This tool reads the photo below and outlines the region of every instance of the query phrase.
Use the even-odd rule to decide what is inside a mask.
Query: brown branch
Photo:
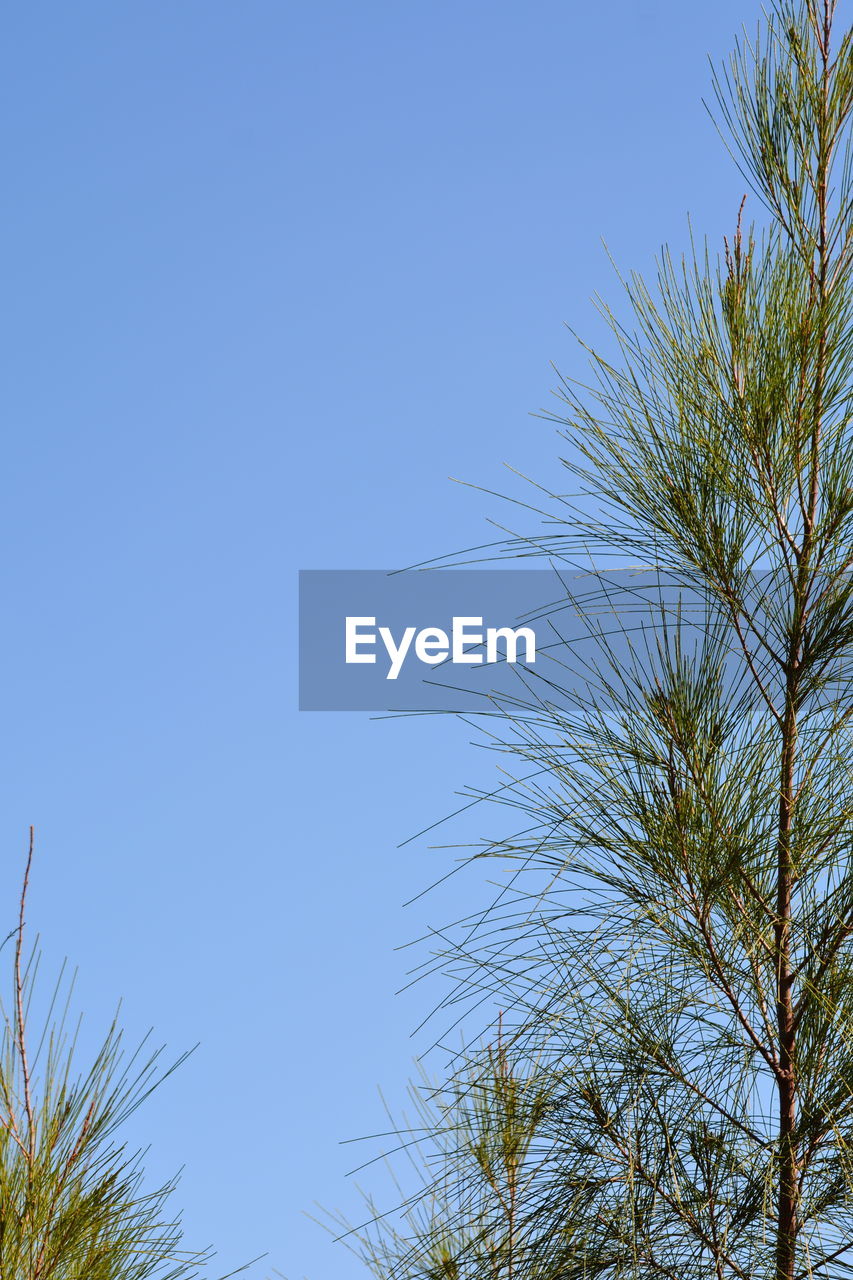
[[[24,999],[24,987],[21,966],[23,944],[25,908],[34,849],[34,827],[29,827],[29,848],[19,906],[19,916],[16,940],[14,972],[15,978],[16,1020],[17,1044],[23,1076],[25,1111],[27,1119],[27,1149],[26,1154],[31,1168],[35,1159],[35,1126],[31,1092],[31,1078],[26,1045]]]

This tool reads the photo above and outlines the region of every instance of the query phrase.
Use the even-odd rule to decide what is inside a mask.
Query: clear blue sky
[[[469,0],[148,1],[38,0],[2,12],[3,422],[0,510],[3,602],[0,890],[10,928],[29,822],[38,840],[30,919],[42,932],[48,968],[66,955],[80,967],[79,1000],[96,1027],[121,997],[131,1034],[151,1024],[176,1052],[200,1040],[200,1051],[136,1120],[133,1137],[152,1146],[152,1171],[186,1166],[180,1193],[189,1240],[217,1245],[223,1270],[267,1249],[255,1280],[277,1268],[293,1280],[357,1280],[361,1267],[301,1215],[314,1202],[353,1207],[344,1172],[358,1156],[338,1142],[382,1125],[377,1084],[395,1101],[428,1033],[409,1038],[432,998],[425,988],[395,997],[412,955],[393,948],[455,914],[454,889],[403,912],[401,902],[447,866],[452,854],[397,843],[454,807],[453,790],[491,774],[458,725],[296,712],[296,569],[401,565],[488,539],[502,508],[447,476],[506,490],[505,461],[559,487],[555,430],[528,414],[549,400],[553,362],[570,373],[581,367],[564,323],[597,334],[590,294],[618,295],[601,236],[622,267],[647,269],[661,241],[686,244],[686,214],[716,239],[732,226],[743,187],[699,101],[709,88],[707,54],[719,59],[758,4]]]

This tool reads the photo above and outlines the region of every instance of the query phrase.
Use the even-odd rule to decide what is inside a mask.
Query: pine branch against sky
[[[516,777],[499,797],[525,819],[520,834],[488,842],[477,852],[521,873],[493,911],[467,921],[443,956],[455,986],[447,1007],[488,994],[504,1008],[497,1043],[462,1055],[419,1138],[433,1208],[419,1218],[423,1194],[411,1202],[395,1234],[379,1221],[363,1235],[363,1255],[378,1275],[565,1280],[583,1276],[798,1280],[853,1272],[853,926],[850,853],[853,846],[853,341],[853,39],[830,0],[778,0],[756,39],[744,39],[716,81],[719,114],[762,215],[755,226],[740,208],[718,256],[699,245],[683,261],[664,251],[654,283],[628,278],[623,306],[606,311],[619,356],[591,354],[592,386],[564,380],[558,414],[585,502],[554,499],[550,529],[507,544],[506,551],[549,556],[568,568],[608,555],[668,576],[669,586],[626,651],[601,629],[585,690],[555,698],[553,685],[489,718],[486,731]],[[693,592],[705,605],[702,627],[687,627],[678,592]],[[491,1090],[477,1128],[467,1117],[487,1064]],[[523,1093],[539,1100],[527,1113],[514,1108]]]

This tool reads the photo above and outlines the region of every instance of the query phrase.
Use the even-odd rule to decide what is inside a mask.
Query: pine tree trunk
[[[783,732],[778,841],[776,948],[777,982],[776,1007],[778,1039],[777,1087],[779,1110],[779,1175],[776,1268],[776,1280],[794,1280],[795,1270],[798,1209],[798,1170],[796,1136],[796,1035],[794,1021],[790,948],[792,889],[791,835],[794,803],[793,789],[796,746],[796,671],[789,670],[786,711]],[[798,644],[793,643],[791,668],[797,661]]]

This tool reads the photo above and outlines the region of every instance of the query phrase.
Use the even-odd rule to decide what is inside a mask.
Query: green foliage
[[[525,1231],[524,1204],[544,1159],[537,1140],[553,1105],[540,1080],[523,1071],[501,1038],[467,1063],[465,1074],[438,1091],[426,1081],[410,1090],[415,1122],[396,1132],[421,1183],[421,1191],[405,1204],[399,1227],[379,1215],[373,1200],[366,1198],[375,1223],[349,1234],[351,1246],[360,1253],[378,1278],[403,1275],[421,1280],[465,1280],[512,1275],[513,1259],[519,1255]]]
[[[28,862],[18,928],[6,941],[15,943],[10,1005],[4,1010],[0,1047],[0,1275],[6,1280],[191,1280],[208,1257],[181,1249],[181,1226],[170,1216],[168,1203],[174,1182],[153,1190],[146,1189],[139,1155],[128,1151],[118,1135],[123,1123],[178,1064],[162,1068],[160,1051],[147,1052],[144,1044],[129,1056],[123,1053],[120,1032],[114,1024],[88,1069],[75,1069],[74,1041],[67,1036],[68,1005],[55,1016],[61,986],[57,988],[40,1032],[34,1037],[29,1022],[37,965],[34,957],[25,965],[23,953],[25,898],[30,866]]]
[[[436,1112],[424,1119],[422,1182],[393,1231],[382,1218],[365,1237],[364,1256],[380,1277],[497,1280],[652,1280],[802,1280],[853,1275],[853,280],[853,33],[838,34],[833,0],[777,0],[756,40],[742,42],[715,84],[732,151],[767,215],[763,229],[737,227],[717,258],[697,247],[681,262],[665,252],[653,287],[634,276],[623,283],[630,322],[603,308],[620,355],[608,359],[591,351],[592,385],[562,384],[558,416],[586,501],[577,507],[556,496],[547,531],[505,548],[579,569],[578,556],[641,567],[662,586],[643,617],[622,615],[620,636],[609,638],[594,610],[607,607],[616,590],[603,570],[574,593],[595,648],[581,692],[555,668],[486,722],[509,779],[495,796],[521,816],[520,833],[486,842],[475,856],[500,859],[511,876],[491,913],[467,921],[443,959],[455,983],[507,1010],[497,1051],[464,1054]],[[702,626],[691,625],[686,603],[701,603]]]

